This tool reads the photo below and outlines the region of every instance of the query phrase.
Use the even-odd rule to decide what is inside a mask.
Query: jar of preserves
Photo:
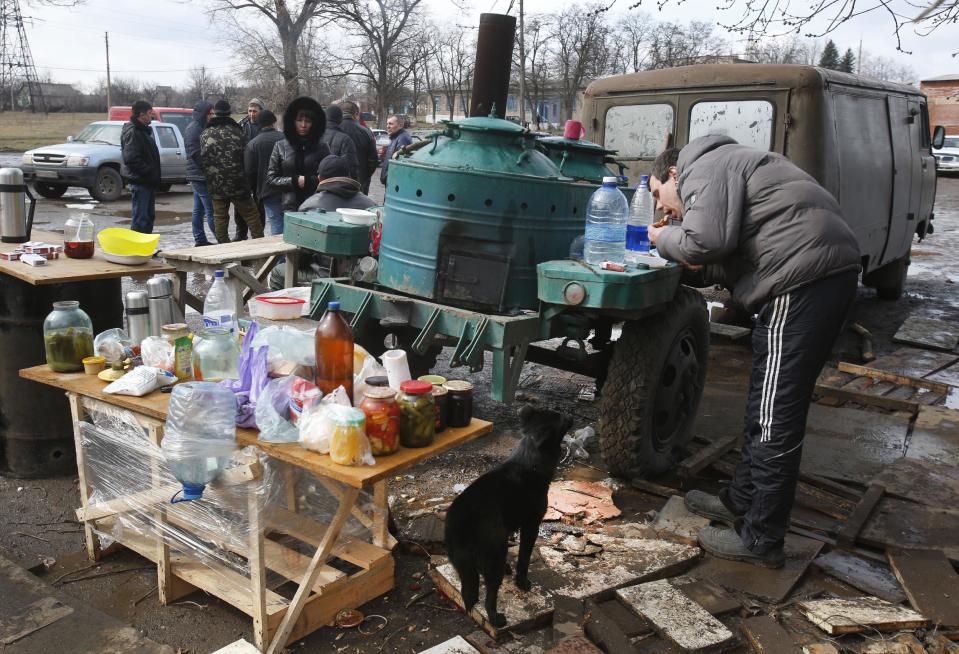
[[[396,393],[388,387],[368,387],[359,408],[363,411],[366,417],[366,433],[370,441],[373,456],[390,455],[399,449],[400,409],[395,397]]]
[[[240,343],[233,336],[229,327],[211,326],[203,328],[193,341],[192,346],[192,360],[193,378],[198,381],[219,381],[238,378],[238,360],[241,353]]]
[[[176,375],[178,381],[190,380],[192,376],[192,343],[188,326],[184,323],[176,323],[161,326],[161,335],[174,347],[174,363],[172,372]]]
[[[428,382],[409,380],[403,382],[400,386],[400,392],[397,396],[397,400],[400,410],[400,441],[403,446],[412,448],[428,446],[432,444],[435,433],[435,404],[432,392],[433,386]]]
[[[444,386],[448,392],[447,427],[465,427],[469,425],[472,419],[473,387],[471,383],[460,380],[450,380]]]
[[[94,355],[94,337],[91,319],[79,306],[79,302],[74,300],[53,302],[53,311],[45,318],[43,326],[43,335],[47,364],[54,372],[75,372],[84,370],[83,359]]]
[[[344,411],[335,411],[331,413],[334,427],[330,442],[330,456],[332,461],[340,465],[358,465],[364,462],[367,449],[367,438],[365,432],[365,414],[358,409],[344,407]]]
[[[432,390],[435,406],[435,433],[441,433],[446,429],[447,425],[448,399],[448,390],[441,385],[434,384]]]
[[[64,255],[69,258],[82,259],[91,258],[94,254],[94,237],[95,225],[85,212],[78,214],[71,214],[64,226]]]

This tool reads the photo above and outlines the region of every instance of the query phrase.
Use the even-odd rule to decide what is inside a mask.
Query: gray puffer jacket
[[[817,280],[860,267],[860,254],[854,234],[844,221],[838,203],[816,180],[779,154],[741,145],[727,136],[711,135],[693,140],[682,149],[677,165],[679,192],[684,208],[682,223],[665,228],[657,240],[658,253],[665,258],[689,264],[704,265],[705,282],[722,284],[732,291],[733,301],[753,313],[772,298]]]

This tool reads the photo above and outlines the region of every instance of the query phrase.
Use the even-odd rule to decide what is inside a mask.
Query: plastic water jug
[[[653,199],[649,189],[648,176],[642,175],[630,205],[627,228],[626,261],[630,263],[636,263],[640,256],[649,254],[650,246],[648,234],[648,227],[653,223],[654,209]]]
[[[237,310],[234,297],[225,281],[223,269],[214,272],[214,281],[206,296],[203,307],[203,322],[205,327],[224,327],[229,329],[231,333],[235,333],[236,327],[235,323]]]
[[[629,208],[626,198],[618,188],[616,176],[604,177],[602,186],[593,193],[588,204],[585,234],[584,251],[585,261],[590,264],[599,265],[606,261],[623,263],[625,259],[626,236]]]

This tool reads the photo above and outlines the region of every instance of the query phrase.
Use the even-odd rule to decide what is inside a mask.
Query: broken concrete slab
[[[959,507],[959,468],[955,464],[943,465],[919,459],[903,457],[885,468],[870,482],[882,485],[887,495],[892,495],[930,506]]]
[[[802,600],[796,605],[806,617],[829,635],[836,635],[869,631],[894,631],[915,629],[926,626],[927,621],[923,616],[911,609],[893,604],[874,597]]]
[[[959,361],[959,355],[917,348],[903,348],[891,354],[881,357],[870,362],[870,367],[900,375],[917,378],[922,378],[949,366]]]
[[[743,592],[757,598],[776,603],[781,602],[790,592],[805,572],[814,558],[818,555],[824,544],[816,540],[788,533],[785,538],[785,565],[779,569],[760,568],[748,563],[724,560],[708,556],[688,574],[693,578],[709,580],[729,589]]]
[[[573,562],[568,560],[563,551],[546,546],[539,547],[543,563],[550,573],[550,580],[544,582],[551,592],[581,599],[595,598],[606,599],[616,588],[658,578],[676,575],[688,569],[700,555],[699,548],[664,540],[628,539],[607,536],[600,534],[587,534],[589,541],[603,547],[603,552],[592,559],[580,558]]]
[[[882,414],[843,407],[835,408],[812,404],[809,412],[801,468],[802,472],[832,479],[856,482],[866,484],[887,465],[901,457],[904,450],[910,422],[908,417],[891,414]]]
[[[801,650],[793,641],[789,634],[771,616],[761,615],[745,619],[741,624],[741,630],[752,651],[756,654],[800,654]]]
[[[614,618],[605,610],[592,600],[586,602],[587,609],[586,613],[585,632],[589,639],[604,651],[630,654],[638,650],[631,643],[630,636]],[[605,604],[619,604],[619,600],[614,598]],[[647,631],[651,630],[651,626]]]
[[[535,581],[531,590],[527,592],[518,589],[510,576],[503,580],[498,597],[498,610],[506,616],[506,625],[502,627],[494,627],[488,617],[484,606],[485,588],[481,580],[480,600],[468,613],[487,633],[496,638],[507,632],[528,630],[540,625],[548,623],[553,612],[552,598]],[[461,587],[459,577],[451,563],[445,563],[428,572],[439,591],[451,599],[462,609],[464,605],[460,591]]]
[[[905,456],[909,458],[919,459],[945,465],[955,465],[959,458],[959,411],[941,406],[923,406],[919,410]]]
[[[674,495],[670,498],[658,513],[651,526],[661,538],[665,538],[689,545],[697,545],[699,530],[711,524],[709,519],[693,513],[686,508],[682,497]]]
[[[596,608],[612,620],[627,637],[632,638],[641,635],[650,633],[652,629],[648,622],[627,608],[616,596],[608,600],[597,602],[588,599],[587,605]]]
[[[706,579],[697,579],[688,575],[669,578],[670,583],[682,591],[694,601],[714,616],[724,615],[738,611],[742,608],[741,602],[714,583]]]
[[[0,645],[7,646],[73,613],[73,609],[52,597],[44,597],[28,605],[18,614],[0,618]]]
[[[461,636],[457,636],[420,652],[420,654],[482,654]]]
[[[959,540],[955,537],[959,532],[959,510],[925,506],[893,498],[883,498],[874,509],[859,535],[859,541],[869,546],[884,549],[888,548],[913,549],[933,549],[943,551],[947,558],[955,564],[959,564]]]
[[[927,618],[934,627],[947,629],[959,628],[959,576],[941,550],[892,550],[886,551],[890,564],[913,608]]]
[[[910,316],[903,323],[893,337],[894,342],[902,343],[927,348],[952,352],[959,343],[959,328],[953,323],[935,319],[915,316]]]
[[[860,590],[895,604],[905,601],[906,597],[892,572],[887,566],[838,550],[834,550],[818,557],[813,561],[814,565],[828,574]]]
[[[550,486],[548,497],[548,508],[544,520],[557,520],[565,516],[579,517],[588,522],[613,518],[621,515],[621,511],[615,506],[612,497],[612,489],[601,482],[588,482],[576,480],[562,480],[553,482]]]
[[[955,387],[959,387],[959,364],[953,364],[948,367],[929,375],[925,378],[931,381],[942,383]]]
[[[694,653],[720,651],[733,643],[736,638],[727,627],[665,579],[619,589],[616,595],[634,611],[648,621],[660,636],[679,647],[684,651]]]
[[[499,642],[484,631],[476,631],[465,636],[466,640],[483,654],[545,654],[546,650],[553,645],[547,634],[547,629],[524,634],[512,634],[509,639]]]

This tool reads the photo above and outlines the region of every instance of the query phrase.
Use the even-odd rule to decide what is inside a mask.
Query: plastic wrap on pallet
[[[90,490],[89,504],[81,517],[92,522],[101,540],[119,542],[150,557],[161,542],[169,547],[175,575],[178,561],[198,562],[218,577],[216,581],[249,593],[251,543],[262,534],[268,540],[311,557],[325,524],[329,523],[338,506],[336,495],[343,487],[330,479],[319,479],[297,467],[268,458],[253,446],[235,451],[222,471],[208,486],[199,500],[170,503],[181,486],[170,470],[161,448],[151,441],[149,429],[141,425],[131,412],[100,404],[94,409],[88,408],[89,421],[79,423],[86,464],[86,480]],[[352,516],[342,530],[340,539],[355,537],[369,540],[368,519]],[[288,565],[279,565],[267,578],[268,587],[279,586],[292,575]],[[356,507],[367,515],[374,511],[370,495],[362,493]],[[272,570],[268,551],[265,566]]]

